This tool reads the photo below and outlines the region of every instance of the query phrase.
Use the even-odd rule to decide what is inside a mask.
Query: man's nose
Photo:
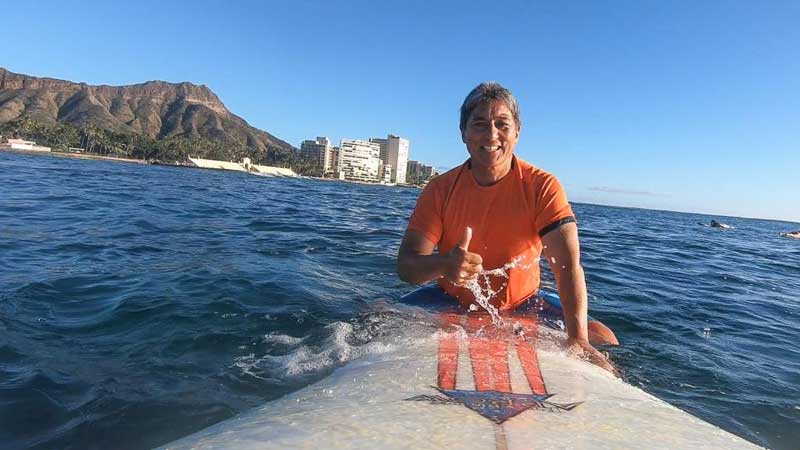
[[[497,127],[492,123],[493,124],[490,124],[488,129],[489,133],[489,136],[492,141],[497,140],[499,137],[499,128]]]

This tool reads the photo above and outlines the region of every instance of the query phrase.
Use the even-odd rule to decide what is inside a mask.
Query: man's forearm
[[[425,255],[411,254],[405,254],[398,257],[398,273],[401,280],[419,285],[424,284],[444,276],[445,268],[445,257],[438,254]]]
[[[580,264],[574,264],[576,265],[554,270],[562,306],[563,314],[569,337],[584,340],[588,340],[588,331],[587,327],[588,317],[588,304],[587,293],[583,269]]]

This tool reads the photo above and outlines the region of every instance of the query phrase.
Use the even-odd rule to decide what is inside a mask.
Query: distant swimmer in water
[[[734,227],[723,223],[721,223],[713,219],[710,222],[710,227],[725,229],[734,229]]]
[[[796,230],[798,231],[787,232],[783,232],[779,233],[779,236],[784,237],[795,238],[800,239],[800,230]]]

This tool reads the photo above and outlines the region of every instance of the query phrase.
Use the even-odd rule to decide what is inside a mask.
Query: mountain
[[[0,123],[28,118],[46,125],[66,124],[77,128],[94,127],[119,134],[144,136],[156,140],[206,140],[229,147],[246,148],[247,152],[254,155],[292,153],[293,146],[264,131],[252,127],[246,121],[230,112],[208,87],[187,82],[177,83],[154,81],[124,86],[96,86],[49,78],[43,78],[14,73],[0,67]]]

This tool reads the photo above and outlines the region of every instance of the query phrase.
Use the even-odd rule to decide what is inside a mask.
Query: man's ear
[[[466,144],[466,141],[465,132],[464,128],[460,128],[461,134],[462,143]]]

